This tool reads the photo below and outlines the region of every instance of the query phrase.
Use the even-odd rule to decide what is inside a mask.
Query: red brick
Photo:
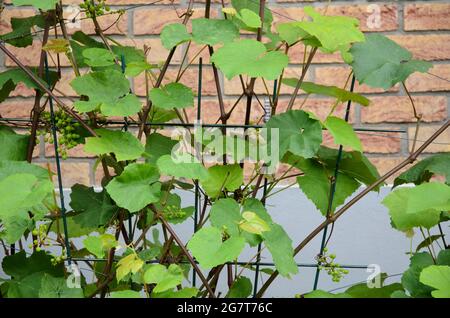
[[[401,157],[378,157],[372,158],[374,157],[368,157],[371,162],[377,169],[380,175],[381,176],[382,176],[397,166],[404,161],[405,158]],[[386,184],[393,184],[393,183],[395,179],[399,174],[407,169],[408,168],[404,168],[395,175],[391,177],[386,180]]]
[[[90,164],[87,162],[77,162],[61,161],[61,173],[64,187],[70,187],[77,183],[86,185],[90,185]],[[38,164],[46,169],[49,162],[50,168],[55,175],[53,178],[53,181],[55,185],[57,184],[56,169],[56,165],[53,160],[48,159],[47,161]]]
[[[389,37],[400,45],[411,51],[413,54],[414,58],[432,61],[433,60],[445,60],[450,59],[450,35],[444,34],[430,34],[428,35],[393,35]]]
[[[34,101],[31,99],[6,99],[4,102],[0,103],[0,115],[4,118],[22,118],[26,119],[30,118],[30,114],[34,104]]]
[[[400,152],[401,148],[401,135],[397,133],[382,133],[358,132],[358,136],[362,142],[364,153],[384,153],[389,154],[396,153]]]

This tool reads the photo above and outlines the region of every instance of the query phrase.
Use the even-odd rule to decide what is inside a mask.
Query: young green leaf
[[[205,191],[210,197],[215,198],[219,196],[223,190],[233,191],[242,185],[243,179],[243,171],[241,167],[237,164],[231,165],[217,165],[213,166],[208,169],[208,177],[205,178],[199,181]]]
[[[86,139],[84,150],[88,153],[99,155],[114,153],[118,161],[122,161],[138,159],[144,153],[144,147],[137,138],[128,132],[116,131],[104,129],[95,130],[100,137],[90,137]]]
[[[278,129],[280,146],[279,152],[281,158],[289,151],[294,154],[308,158],[315,156],[322,142],[322,129],[320,122],[310,117],[309,113],[299,110],[291,110],[284,113],[274,116],[267,122],[266,127]]]
[[[228,239],[224,242],[222,242],[222,232],[218,229],[214,227],[203,227],[193,235],[187,246],[188,248],[203,268],[208,269],[224,263],[233,261],[239,256],[245,245],[245,239],[240,236],[235,236]]]
[[[306,32],[320,41],[322,50],[329,53],[332,53],[347,47],[352,43],[364,41],[364,34],[358,29],[359,23],[358,19],[341,16],[322,16],[319,12],[315,11],[313,7],[308,6],[304,8],[305,13],[311,17],[313,21],[306,21],[296,22],[295,25],[301,28]]]
[[[432,64],[428,62],[413,60],[410,52],[385,36],[380,34],[368,34],[364,43],[355,43],[349,51],[353,57],[353,61],[351,65],[356,78],[360,83],[364,83],[370,86],[382,88],[386,90],[394,86],[396,83],[403,82],[414,72],[426,72],[431,68]]]
[[[208,172],[204,166],[193,156],[189,154],[184,153],[177,157],[175,161],[174,160],[173,155],[169,155],[169,154],[161,156],[157,161],[158,168],[163,175],[174,176],[174,177],[192,179],[203,179],[208,177]]]
[[[120,244],[116,240],[114,236],[110,234],[103,234],[99,236],[89,236],[83,240],[83,244],[88,251],[94,255],[99,258],[103,258],[106,252],[112,248],[116,247]]]
[[[251,77],[262,77],[268,80],[276,79],[281,73],[284,68],[288,65],[289,59],[286,54],[276,51],[272,51],[268,52],[263,44],[259,41],[248,39],[245,39],[229,43],[228,43],[214,53],[211,60],[224,74],[228,79],[232,79],[235,75],[247,75]]]
[[[120,290],[118,291],[114,291],[110,293],[110,298],[142,298],[140,292],[132,290]]]
[[[152,292],[159,293],[170,290],[181,284],[184,278],[183,270],[177,264],[171,264],[167,269],[164,265],[158,264],[153,264],[145,271],[144,275],[144,279],[145,283],[150,284],[156,284]]]
[[[171,50],[171,49],[180,44],[191,40],[191,35],[188,33],[185,25],[180,23],[174,23],[172,24],[165,25],[160,35],[162,44],[167,50]]]
[[[351,148],[354,150],[361,152],[363,151],[361,142],[352,127],[352,126],[342,119],[333,116],[329,116],[323,123],[323,124],[327,129],[334,139],[335,144],[340,145],[346,146]]]
[[[258,14],[246,8],[245,8],[241,10],[240,10],[238,14],[236,14],[236,17],[244,23],[247,27],[252,28],[260,28],[262,24],[261,19]]]
[[[210,213],[210,221],[213,226],[219,229],[221,229],[229,235],[234,236],[239,235],[240,233],[238,225],[242,218],[241,216],[239,204],[234,200],[230,198],[218,199],[212,206]]]
[[[443,184],[434,182],[432,183],[425,183],[412,188],[400,188],[390,193],[382,202],[389,210],[390,215],[395,228],[401,231],[409,230],[415,227],[422,226],[426,228],[430,228],[439,222],[441,211],[450,210],[450,186]]]
[[[114,58],[115,60],[115,55],[110,51],[106,49],[100,48],[88,48],[84,50],[83,50],[82,54],[85,59],[84,62],[91,67],[104,67],[114,65],[115,63]]]
[[[192,90],[184,85],[180,83],[171,83],[159,88],[152,88],[149,94],[150,99],[155,106],[165,109],[179,108],[183,108],[192,107],[194,103],[194,96]]]
[[[55,7],[58,2],[58,0],[14,0],[12,1],[14,6],[29,6],[27,5],[33,6],[38,9],[46,10],[50,10],[55,9]]]
[[[239,37],[239,31],[233,23],[229,20],[198,18],[200,19],[192,19],[192,33],[193,39],[196,43],[201,44],[206,44],[212,46],[221,43],[226,43],[234,41],[235,39]]]
[[[120,176],[116,176],[106,187],[109,194],[118,206],[126,209],[131,212],[136,212],[146,207],[148,204],[158,202],[160,197],[161,185],[159,181],[159,174],[157,169],[153,166],[149,164],[143,164],[133,163],[126,167]]]
[[[432,265],[422,270],[420,277],[420,282],[436,289],[431,292],[432,296],[435,298],[450,298],[450,266],[444,266]]]
[[[254,212],[249,211],[245,211],[242,213],[242,217],[244,220],[239,223],[239,227],[243,230],[249,233],[261,235],[263,232],[270,231],[270,227],[269,226],[264,220],[257,216]]]
[[[163,292],[159,293],[152,293],[152,298],[192,298],[197,296],[198,292],[199,292],[197,288],[191,287],[193,288],[184,288],[180,290],[168,291]]]
[[[125,278],[128,274],[136,274],[144,265],[144,261],[139,258],[135,253],[132,253],[122,258],[117,264],[116,277],[118,282],[119,282]]]

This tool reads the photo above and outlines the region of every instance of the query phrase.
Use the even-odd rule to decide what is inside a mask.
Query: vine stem
[[[187,257],[189,262],[190,262],[194,269],[197,273],[200,279],[208,291],[211,297],[216,298],[214,292],[211,287],[208,283],[205,277],[193,258],[190,254],[181,240],[178,236],[173,229],[163,217],[159,215],[157,210],[156,209],[153,205],[150,205],[150,207],[157,217],[162,223],[167,230],[172,236],[175,241],[181,249],[183,253]]]
[[[366,188],[357,195],[336,212],[336,213],[324,221],[319,225],[301,242],[297,246],[294,251],[294,256],[296,255],[327,226],[333,223],[338,219],[351,207],[364,197],[370,192],[375,189],[390,177],[394,175],[409,164],[412,164],[423,151],[450,126],[450,120],[448,120],[430,137],[414,152],[409,155],[405,160],[385,174],[375,182]],[[262,297],[268,288],[279,274],[276,270],[264,284],[258,292],[256,297]]]

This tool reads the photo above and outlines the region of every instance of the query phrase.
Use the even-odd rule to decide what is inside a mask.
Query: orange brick
[[[425,149],[424,153],[450,152],[450,129],[445,130],[436,140]],[[430,136],[440,128],[440,125],[430,125],[428,126],[420,126],[417,140],[416,145],[416,149],[422,145]],[[408,136],[410,140],[409,143],[409,149],[412,149],[413,139],[415,135],[415,126],[408,129]]]
[[[421,30],[450,30],[450,4],[446,3],[419,3],[417,4],[407,4],[404,10],[404,28],[406,31]]]
[[[409,91],[416,92],[439,91],[450,91],[450,64],[436,64],[429,72],[429,74],[416,72],[409,77],[406,82],[406,85]]]
[[[361,118],[362,122],[367,123],[396,122],[415,122],[412,105],[408,97],[406,96],[388,96],[378,97],[371,97],[371,106],[361,108]],[[443,96],[413,96],[413,98],[416,108],[418,114],[422,114],[422,120],[425,122],[440,121],[447,118],[447,98]]]
[[[400,45],[411,51],[415,59],[432,60],[445,60],[450,59],[450,35],[444,34],[430,34],[428,35],[393,35],[389,37]]]
[[[401,135],[397,133],[383,133],[357,132],[358,136],[362,142],[364,153],[384,153],[388,154],[400,152],[401,148]]]
[[[24,48],[20,48],[7,45],[8,50],[12,52],[24,65],[29,66],[39,66],[42,45],[40,41],[35,40],[32,45]],[[49,53],[48,57],[49,67],[56,67],[58,63],[56,54]],[[60,54],[60,67],[69,66],[70,64],[67,58],[64,54]],[[8,67],[18,67],[8,56],[5,60],[5,65]]]
[[[4,34],[12,31],[11,25],[10,21],[12,17],[17,18],[23,18],[30,17],[36,14],[36,11],[32,9],[19,9],[15,8],[13,9],[6,9],[1,13],[0,26],[0,34]]]

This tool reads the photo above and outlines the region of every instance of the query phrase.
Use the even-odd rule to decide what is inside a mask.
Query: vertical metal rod
[[[331,183],[330,192],[330,196],[328,204],[327,214],[326,217],[328,218],[332,210],[332,206],[336,189],[336,185],[337,181],[340,162],[342,158],[343,148],[342,144],[339,147],[338,154],[336,162],[333,181]],[[326,239],[328,230],[328,226],[325,226],[323,232],[320,250],[319,255],[322,255],[326,244],[327,243]],[[320,270],[319,265],[316,270],[313,288],[313,290],[317,290],[320,274]],[[351,104],[351,100],[348,100],[345,116],[345,121],[348,122],[349,118]],[[351,83],[350,91],[353,92],[355,83],[355,76],[353,75]]]
[[[253,298],[256,298],[257,292],[258,291],[259,275],[260,268],[261,254],[260,256],[262,245],[261,247],[261,243],[258,244],[257,252],[257,256],[255,269],[255,273],[253,291]],[[263,198],[262,202],[265,207],[266,204],[267,186],[268,182],[267,178],[264,178],[263,191]],[[277,85],[278,81],[276,79],[274,82],[272,100],[275,100],[277,91]],[[268,116],[265,116],[265,121],[268,121],[270,118],[271,111]]]
[[[64,199],[64,194],[63,189],[61,168],[59,154],[56,124],[55,116],[52,97],[49,95],[48,97],[50,110],[51,120],[51,127],[53,139],[56,166],[60,200],[61,210],[61,216],[62,216],[65,241],[68,264],[71,265],[71,255],[69,237],[67,221],[66,216],[66,211]],[[45,54],[44,64],[45,62],[45,71],[47,86],[51,89],[51,84],[49,73],[48,60],[47,53],[43,53]]]
[[[202,86],[202,59],[200,56],[199,63],[198,77],[197,108],[197,121],[200,122],[201,118],[201,108]],[[194,225],[194,234],[197,230],[198,222],[198,217],[200,201],[200,195],[198,179],[195,185],[195,202]],[[195,288],[196,282],[196,276],[197,276],[195,271],[193,271],[192,280],[192,284]]]

